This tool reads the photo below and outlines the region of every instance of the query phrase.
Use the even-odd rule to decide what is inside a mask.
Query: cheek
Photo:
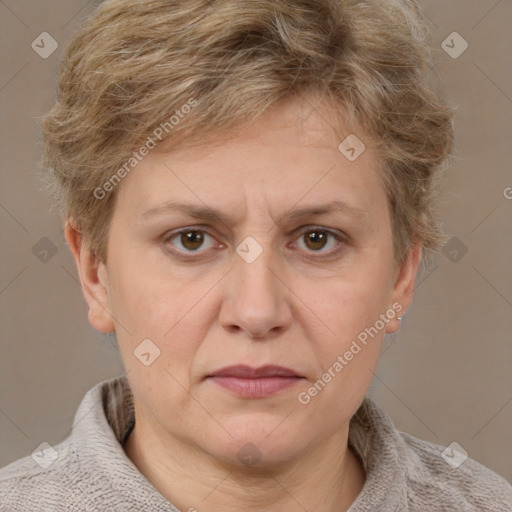
[[[132,332],[146,336],[152,335],[161,338],[185,313],[186,305],[192,300],[193,288],[185,286],[183,280],[176,276],[166,276],[158,266],[139,261],[135,258],[127,258],[123,260],[111,261],[112,269],[109,276],[109,297],[113,315]]]
[[[116,330],[120,349],[126,369],[138,374],[142,373],[149,386],[158,379],[172,379],[166,371],[177,378],[186,387],[190,377],[190,369],[194,356],[206,334],[208,323],[208,300],[201,300],[213,285],[201,282],[192,283],[178,277],[162,277],[163,273],[153,265],[116,265],[109,282],[112,312],[117,324]],[[134,356],[143,341],[149,339],[155,347],[149,343],[149,353],[159,354],[151,365],[146,367]]]
[[[336,376],[332,381],[331,388],[348,389],[365,388],[370,382],[379,357],[386,324],[379,319],[389,308],[390,289],[385,273],[353,271],[349,274],[327,280],[321,285],[309,286],[306,302],[314,315],[307,313],[309,320],[304,322],[309,330],[308,338],[315,341],[314,353],[319,367],[319,372],[331,370]],[[337,360],[341,355],[342,361]]]
[[[322,321],[314,320],[315,332],[309,332],[310,339],[314,341],[314,357],[316,361],[317,373],[298,398],[299,403],[303,406],[311,421],[322,421],[325,428],[337,428],[340,417],[350,417],[356,410],[370,386],[380,355],[385,330],[379,322],[380,314],[385,314],[389,307],[387,301],[388,291],[384,284],[380,285],[373,279],[357,279],[352,280],[333,280],[321,290],[313,291],[310,297],[316,314]]]
[[[316,316],[323,321],[326,327],[330,328],[331,335],[341,339],[353,337],[364,328],[374,324],[381,314],[390,306],[389,301],[391,291],[386,276],[381,273],[376,273],[351,271],[340,277],[330,278],[321,283],[309,288],[305,302]]]
[[[149,410],[164,411],[163,417],[170,423],[174,417],[190,406],[188,392],[191,380],[191,370],[195,355],[204,337],[204,316],[200,307],[191,307],[199,300],[192,294],[185,294],[168,283],[148,280],[142,274],[133,279],[123,279],[121,284],[116,287],[114,315],[127,329],[117,328],[117,334],[121,356],[134,393]],[[150,354],[150,364],[146,366],[143,360],[145,352]]]

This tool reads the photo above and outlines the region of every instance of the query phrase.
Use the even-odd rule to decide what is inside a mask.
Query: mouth
[[[237,365],[228,367],[215,371],[207,376],[207,379],[241,397],[250,398],[262,398],[270,396],[293,386],[305,378],[289,368],[273,365],[268,365],[257,368],[253,368],[245,365]]]

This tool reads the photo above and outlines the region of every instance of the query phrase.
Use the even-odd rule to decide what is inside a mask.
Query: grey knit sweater
[[[53,447],[42,447],[39,452],[16,461],[0,470],[0,512],[158,512],[180,512],[164,498],[137,469],[126,455],[122,446],[134,424],[132,395],[126,377],[119,377],[96,385],[85,396],[76,414],[71,435],[62,442]],[[430,512],[434,511],[499,512],[512,511],[512,486],[496,473],[469,458],[460,465],[461,460],[456,453],[448,452],[442,457],[445,448],[416,438],[398,431],[387,414],[367,396],[350,423],[349,442],[362,461],[366,474],[366,481],[362,490],[348,512]],[[320,504],[318,509],[310,512],[321,512]]]

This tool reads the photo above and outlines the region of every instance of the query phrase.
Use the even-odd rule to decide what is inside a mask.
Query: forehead
[[[166,206],[173,210],[177,203],[190,206],[187,211],[207,215],[207,210],[215,210],[221,215],[221,208],[229,206],[234,214],[244,211],[249,203],[269,206],[276,218],[293,205],[301,210],[327,207],[366,216],[373,206],[382,206],[383,187],[377,171],[377,160],[370,149],[355,148],[360,154],[353,160],[347,158],[346,142],[340,151],[341,137],[361,141],[366,140],[366,135],[360,129],[356,135],[344,126],[333,126],[334,117],[327,114],[325,104],[315,107],[296,100],[281,103],[268,111],[250,127],[231,139],[215,138],[189,148],[161,152],[156,150],[145,157],[122,183],[119,200],[120,206],[129,204],[134,216],[138,219],[153,215]],[[226,217],[225,222],[234,220]]]

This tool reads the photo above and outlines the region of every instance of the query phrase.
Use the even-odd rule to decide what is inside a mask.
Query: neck
[[[333,436],[307,453],[302,454],[293,460],[262,468],[238,466],[220,461],[196,446],[181,442],[168,432],[157,434],[139,418],[124,447],[127,455],[138,469],[166,499],[182,511],[234,512],[239,510],[264,512],[318,510],[325,512],[346,512],[364,486],[365,476],[361,462],[348,445],[348,425]]]

